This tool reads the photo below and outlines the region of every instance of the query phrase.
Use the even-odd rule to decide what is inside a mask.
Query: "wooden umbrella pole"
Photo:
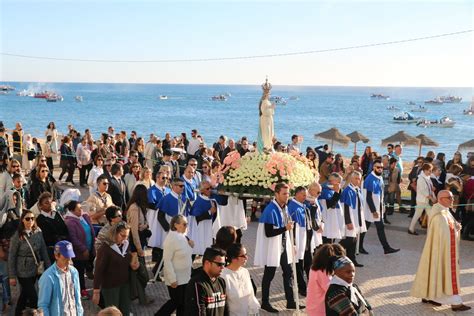
[[[420,141],[419,150],[418,156],[421,156],[421,153],[422,145]]]
[[[354,155],[358,154],[357,153],[357,148],[356,150],[357,142],[354,142]]]

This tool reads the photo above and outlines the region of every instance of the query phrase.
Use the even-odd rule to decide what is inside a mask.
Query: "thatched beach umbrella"
[[[463,143],[458,146],[458,150],[474,150],[474,139],[472,139],[468,141]]]
[[[384,145],[390,143],[398,143],[406,145],[418,145],[420,141],[419,139],[412,136],[408,134],[403,131],[400,131],[389,137],[382,140],[382,145]]]
[[[435,141],[423,134],[420,134],[415,137],[420,140],[419,147],[419,152],[418,156],[421,156],[421,152],[422,146],[432,146],[436,147],[440,145]]]
[[[366,143],[370,142],[369,141],[369,139],[358,131],[355,131],[351,133],[346,135],[346,136],[350,138],[351,142],[355,143],[354,144],[354,154],[356,154],[357,150],[357,142],[363,141],[361,142]]]
[[[350,138],[341,133],[337,128],[332,128],[328,130],[317,134],[315,134],[315,138],[319,138],[332,141],[331,142],[331,150],[333,150],[333,146],[334,142],[347,146],[350,141]]]

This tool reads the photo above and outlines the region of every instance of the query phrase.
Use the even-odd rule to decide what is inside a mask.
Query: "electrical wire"
[[[107,63],[171,63],[194,62],[207,62],[218,61],[241,60],[245,60],[267,58],[282,57],[314,54],[321,53],[341,51],[373,47],[398,44],[419,41],[439,38],[471,33],[474,31],[470,29],[461,31],[414,38],[375,43],[350,46],[317,50],[303,51],[257,55],[222,57],[199,58],[179,59],[168,59],[146,60],[117,60],[95,59],[87,59],[67,58],[40,56],[27,55],[5,52],[0,52],[0,55],[19,58],[59,61],[82,62]]]

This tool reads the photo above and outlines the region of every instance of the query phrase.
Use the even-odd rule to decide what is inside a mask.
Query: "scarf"
[[[121,248],[115,243],[109,247],[123,257],[125,257],[126,256],[129,244],[129,242],[128,240],[124,240]]]

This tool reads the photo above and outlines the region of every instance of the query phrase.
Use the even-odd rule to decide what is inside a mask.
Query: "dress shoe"
[[[278,313],[280,312],[276,309],[272,307],[270,303],[267,303],[263,304],[262,302],[261,309],[262,309],[270,313]]]
[[[424,299],[422,299],[422,303],[429,304],[436,306],[442,306],[442,304],[435,301]]]
[[[307,294],[306,290],[300,290],[298,291],[299,295],[300,295],[304,297],[308,296],[307,295]]]
[[[408,234],[413,235],[419,235],[416,231],[412,232],[413,231],[408,230]]]
[[[354,262],[354,266],[357,267],[364,267],[364,265],[359,263],[355,261]]]
[[[290,302],[289,304],[288,302],[286,308],[289,309],[296,309],[296,302]],[[305,308],[305,306],[301,305],[299,307],[300,311],[301,310]]]
[[[360,248],[359,251],[359,253],[367,255],[369,254],[364,248]]]
[[[385,250],[384,249],[384,254],[388,254],[395,253],[400,251],[400,249],[389,248]]]
[[[471,309],[472,308],[463,304],[459,304],[461,305],[452,305],[451,309],[456,312],[459,311],[466,311]]]

